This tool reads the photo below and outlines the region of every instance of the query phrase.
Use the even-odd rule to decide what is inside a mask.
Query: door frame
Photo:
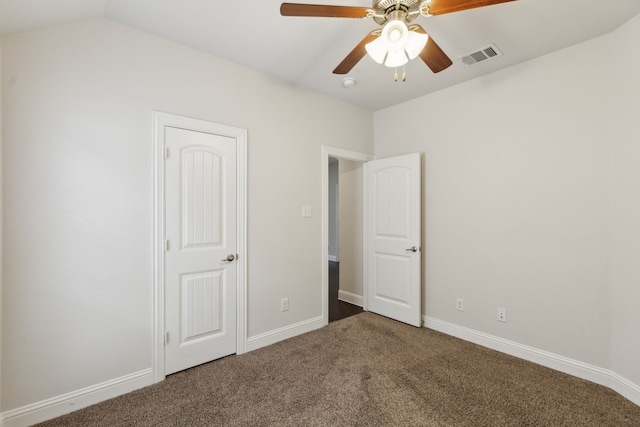
[[[329,309],[328,294],[329,290],[328,279],[328,268],[329,228],[328,224],[329,210],[329,176],[328,172],[329,164],[329,157],[358,162],[363,164],[375,158],[372,154],[352,151],[326,145],[322,145],[322,152],[322,248],[321,252],[322,272],[322,310],[323,324],[326,326],[329,322]],[[366,273],[366,264],[363,259],[363,299],[364,309],[367,310],[366,296],[367,292]],[[366,247],[363,241],[363,257],[366,253]],[[363,231],[366,225],[363,217]],[[365,235],[363,232],[363,239]]]
[[[237,269],[237,281],[236,354],[246,353],[247,329],[246,301],[247,289],[247,248],[247,217],[246,213],[247,199],[247,130],[206,121],[157,111],[153,111],[154,171],[154,226],[153,301],[152,372],[153,383],[157,383],[165,379],[165,264],[164,256],[165,250],[165,214],[164,210],[165,200],[165,127],[172,127],[236,138],[237,210],[237,260],[235,264]]]

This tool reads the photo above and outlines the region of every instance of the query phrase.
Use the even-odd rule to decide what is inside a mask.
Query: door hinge
[[[168,332],[166,332],[165,340],[165,344],[168,345],[170,341],[170,333]]]
[[[169,147],[165,147],[165,159],[168,159],[169,157]]]
[[[165,243],[164,248],[165,252],[168,252],[169,250],[169,240],[165,240]]]

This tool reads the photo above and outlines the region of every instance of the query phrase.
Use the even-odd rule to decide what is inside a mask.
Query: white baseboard
[[[611,388],[637,405],[640,405],[640,386],[632,382],[612,371],[498,337],[424,315],[423,322],[425,327],[489,348],[578,377]],[[103,401],[153,384],[152,369],[141,371],[56,397],[2,413],[0,417],[0,427],[24,427],[48,420]],[[321,316],[252,337],[247,340],[246,350],[251,351],[325,326],[325,320]],[[346,296],[343,301],[362,306],[362,297],[345,292]]]
[[[246,349],[247,352],[255,350],[295,336],[299,335],[321,328],[326,325],[325,319],[321,316],[316,318],[311,319],[271,331],[247,338]]]
[[[338,299],[345,302],[361,307],[363,307],[363,297],[352,293],[340,290],[338,292]]]
[[[152,369],[141,371],[56,397],[2,413],[0,420],[1,427],[24,427],[55,418],[100,402],[153,384]]]
[[[632,382],[612,371],[522,344],[430,317],[424,315],[423,322],[425,327],[489,348],[541,365],[608,387],[612,389],[637,405],[640,405],[640,386]]]
[[[337,262],[338,262],[338,257],[334,255],[328,255],[328,261]]]

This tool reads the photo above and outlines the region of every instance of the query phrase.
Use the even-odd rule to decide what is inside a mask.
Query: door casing
[[[165,216],[164,212],[165,196],[165,127],[175,127],[199,132],[212,133],[236,139],[237,170],[237,219],[237,279],[236,354],[246,353],[247,332],[246,299],[247,291],[246,274],[247,264],[246,260],[247,250],[246,223],[247,171],[246,165],[247,130],[196,119],[154,111],[153,116],[154,140],[154,269],[153,311],[152,370],[153,382],[165,380],[165,279],[164,275],[165,227]]]

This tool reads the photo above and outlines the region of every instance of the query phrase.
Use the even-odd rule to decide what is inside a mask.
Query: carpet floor
[[[607,388],[425,328],[416,328],[367,312],[332,323],[321,329],[239,356],[231,356],[169,376],[162,382],[46,422],[42,426],[392,426],[640,426],[640,407]]]

